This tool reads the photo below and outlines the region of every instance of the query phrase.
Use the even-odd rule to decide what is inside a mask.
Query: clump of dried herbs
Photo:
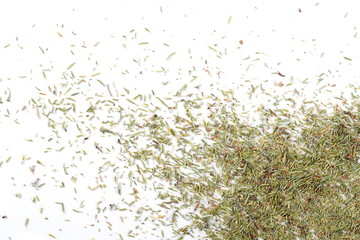
[[[204,231],[209,239],[358,239],[360,235],[359,167],[360,151],[360,133],[359,104],[351,111],[345,111],[336,106],[331,114],[317,107],[302,106],[299,111],[292,114],[283,109],[262,111],[262,125],[251,126],[241,120],[241,116],[233,101],[223,101],[213,98],[202,113],[196,113],[200,105],[206,105],[196,98],[192,100],[182,100],[177,103],[185,109],[183,116],[175,115],[172,120],[175,127],[171,129],[162,117],[154,117],[141,127],[148,135],[149,140],[158,151],[153,151],[151,155],[156,157],[161,168],[153,169],[154,176],[167,180],[181,195],[177,196],[168,194],[177,206],[192,209],[188,214],[192,223],[177,230],[178,235],[192,234],[194,230]],[[176,150],[170,152],[165,150],[166,145],[176,144]],[[172,143],[171,138],[177,143]]]

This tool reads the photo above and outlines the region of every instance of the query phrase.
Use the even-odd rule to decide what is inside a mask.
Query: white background
[[[343,101],[333,97],[349,97],[350,92],[359,89],[360,55],[358,1],[288,1],[284,0],[260,1],[67,1],[2,1],[0,9],[0,96],[3,102],[0,106],[0,163],[0,215],[8,217],[0,220],[0,239],[53,239],[47,234],[51,234],[60,239],[118,239],[114,232],[121,232],[126,240],[128,231],[134,226],[130,219],[121,224],[117,213],[109,213],[114,231],[110,231],[104,218],[97,224],[94,220],[97,201],[110,202],[118,197],[111,188],[98,192],[89,190],[88,186],[95,187],[99,163],[93,159],[105,157],[93,152],[87,158],[96,163],[89,164],[84,160],[73,174],[80,179],[76,184],[79,193],[74,194],[72,183],[61,170],[64,163],[69,163],[74,153],[72,149],[62,152],[43,153],[50,145],[46,140],[53,136],[48,128],[46,118],[39,116],[29,100],[36,99],[50,87],[64,82],[63,75],[70,76],[71,70],[76,79],[89,81],[99,79],[116,91],[124,93],[123,87],[129,88],[132,96],[153,90],[158,96],[169,97],[187,82],[190,89],[201,84],[201,90],[207,93],[232,88],[247,108],[251,121],[253,107],[260,103],[273,107],[271,102],[258,90],[253,98],[249,99],[248,93],[251,86],[261,86],[270,95],[292,97],[300,104],[304,99],[342,105]],[[69,133],[52,146],[56,150],[67,144],[74,136]],[[47,183],[42,189],[36,190],[30,185],[38,178]],[[76,214],[70,209],[77,208],[82,198],[85,202],[84,214]],[[34,174],[28,169],[38,161],[45,163],[46,167],[38,166]],[[154,236],[143,234],[134,239],[158,239]],[[62,213],[60,205],[54,202],[65,202],[66,214]],[[155,195],[147,194],[144,198],[155,202]],[[111,183],[111,175],[101,175]],[[34,196],[38,196],[41,202],[33,203]],[[355,89],[346,88],[351,83],[355,84]],[[101,88],[100,83],[94,83],[94,88]],[[24,223],[28,217],[30,221],[27,228]],[[10,89],[12,98],[6,102]],[[66,188],[60,188],[61,182],[65,183]],[[39,214],[40,208],[44,208],[44,214]],[[300,91],[299,95],[294,94],[294,89]],[[105,158],[117,158],[114,154]],[[190,82],[194,75],[198,79]],[[21,198],[14,196],[21,192]],[[277,72],[286,76],[281,78]],[[25,141],[33,138],[33,142]]]

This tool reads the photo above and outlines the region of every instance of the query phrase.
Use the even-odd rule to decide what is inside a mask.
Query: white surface
[[[285,1],[5,1],[0,8],[0,96],[4,103],[0,105],[0,161],[4,162],[0,170],[0,215],[8,218],[0,220],[0,239],[26,240],[53,239],[47,234],[51,234],[60,239],[76,239],[80,240],[97,239],[118,239],[116,232],[121,232],[125,240],[129,229],[134,227],[130,212],[109,213],[99,216],[99,223],[95,219],[97,201],[103,201],[103,205],[115,202],[120,198],[111,187],[90,191],[87,186],[95,187],[102,158],[116,160],[117,154],[100,154],[95,151],[89,153],[82,161],[76,159],[77,168],[69,168],[78,179],[75,185],[62,169],[64,163],[70,165],[75,149],[92,149],[93,145],[74,141],[74,132],[61,133],[62,138],[58,140],[47,126],[47,121],[43,116],[39,118],[29,100],[41,97],[35,86],[46,92],[48,87],[64,82],[63,73],[69,78],[72,70],[76,79],[96,82],[90,88],[85,83],[80,89],[90,96],[93,92],[102,92],[109,98],[108,90],[95,81],[99,79],[110,86],[115,96],[116,91],[124,93],[123,87],[130,88],[133,96],[154,90],[157,96],[171,96],[186,83],[191,87],[201,84],[202,91],[208,93],[217,89],[233,88],[237,91],[239,99],[251,110],[251,105],[268,103],[258,89],[251,101],[246,93],[251,86],[261,86],[270,94],[297,98],[298,105],[304,99],[342,104],[333,97],[348,96],[350,90],[345,87],[350,83],[355,83],[358,89],[360,50],[358,31],[360,20],[357,1]],[[58,149],[72,141],[75,147],[59,152],[44,153],[50,137],[54,138],[52,148]],[[105,172],[101,174],[108,186],[112,186],[113,173]],[[30,185],[38,178],[47,184],[38,191]],[[46,167],[37,166],[35,175],[28,170],[39,159]],[[86,202],[81,214],[74,213],[71,209],[78,209],[82,199]],[[155,196],[144,190],[144,199],[155,202]],[[149,234],[142,234],[134,239],[159,239]],[[106,139],[92,135],[92,140],[106,145]],[[60,205],[54,202],[65,202],[66,214],[62,213]],[[11,102],[6,102],[7,89],[11,89]],[[77,108],[88,107],[85,97]],[[293,92],[296,87],[304,96],[295,96]],[[114,232],[109,230],[106,221],[112,222]],[[130,217],[122,225],[119,216]],[[197,80],[190,84],[191,76],[198,76]],[[24,225],[27,218],[31,219],[28,228]],[[274,73],[279,71],[287,77],[283,78]],[[312,93],[325,86],[316,96]],[[36,195],[40,202],[31,202]],[[45,80],[41,72],[47,70]],[[61,182],[65,183],[66,188],[60,188]],[[168,56],[173,52],[177,53],[167,60]],[[161,228],[153,231],[160,235]],[[97,73],[102,73],[94,78],[90,76]],[[4,117],[9,110],[11,117]],[[14,197],[21,192],[22,198]],[[39,213],[40,208],[44,209],[43,215]],[[72,62],[76,64],[67,71]],[[138,45],[142,42],[150,42],[145,45]],[[158,72],[163,67],[167,72]],[[321,73],[324,80],[319,83]],[[308,77],[307,84],[301,83]],[[22,161],[23,156],[31,159]],[[172,234],[165,227],[166,234]],[[5,163],[10,155],[12,160]],[[33,143],[24,139],[34,139]],[[74,194],[74,186],[79,193]],[[280,87],[280,81],[286,86]],[[148,229],[155,228],[149,224]],[[211,50],[208,45],[218,51]]]

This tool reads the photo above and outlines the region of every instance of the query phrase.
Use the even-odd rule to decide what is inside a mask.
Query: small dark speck
[[[277,74],[282,77],[284,77],[286,76],[278,71]]]

